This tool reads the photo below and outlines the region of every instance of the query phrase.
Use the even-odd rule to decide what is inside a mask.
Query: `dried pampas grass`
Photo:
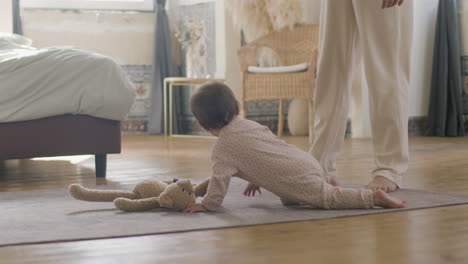
[[[243,30],[246,42],[250,42],[258,37],[266,34],[272,31],[273,28],[269,19],[268,13],[266,13],[265,2],[262,0],[226,0],[225,5],[226,9],[230,12],[234,26],[236,26],[239,30]]]
[[[225,3],[226,8],[231,14],[234,25],[243,31],[247,43],[274,30],[279,30],[286,27],[292,28],[295,24],[301,21],[302,17],[301,3],[300,0],[226,0]]]
[[[280,30],[286,27],[291,28],[302,19],[302,10],[301,3],[297,0],[264,0],[265,4],[266,11],[269,15],[270,22],[274,30]]]

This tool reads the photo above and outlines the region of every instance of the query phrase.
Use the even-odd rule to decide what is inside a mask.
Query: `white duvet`
[[[135,97],[135,89],[117,63],[110,58],[99,54],[65,47],[58,47],[43,49],[30,48],[28,41],[15,35],[0,34],[0,122],[7,122],[29,120],[63,114],[84,114],[107,119],[120,120],[124,119],[129,112]]]

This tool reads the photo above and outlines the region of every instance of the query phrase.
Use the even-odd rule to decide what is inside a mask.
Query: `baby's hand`
[[[249,183],[245,189],[243,193],[243,195],[251,197],[249,196],[255,196],[255,193],[258,191],[260,195],[261,193],[260,187],[257,186],[250,183]]]
[[[191,213],[200,212],[204,212],[208,210],[202,205],[200,204],[191,204],[193,205],[189,205],[184,211],[185,212]]]

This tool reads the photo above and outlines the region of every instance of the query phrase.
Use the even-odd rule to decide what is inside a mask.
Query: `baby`
[[[218,137],[212,151],[213,170],[206,195],[200,204],[194,204],[186,208],[185,212],[215,211],[222,203],[227,191],[231,177],[235,176],[250,182],[244,192],[247,196],[255,195],[256,191],[260,192],[260,187],[265,189],[280,197],[281,201],[284,205],[302,204],[325,209],[349,209],[370,208],[377,206],[388,208],[398,208],[405,207],[406,202],[392,197],[380,190],[345,188],[329,184],[324,177],[320,164],[309,154],[292,145],[286,143],[274,135],[268,128],[257,123],[238,117],[239,111],[238,103],[230,88],[223,83],[215,82],[209,82],[202,85],[196,93],[191,97],[191,110],[201,126],[214,136]]]

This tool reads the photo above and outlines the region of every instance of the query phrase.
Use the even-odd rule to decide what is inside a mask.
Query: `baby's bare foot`
[[[385,192],[381,190],[378,190],[374,192],[374,204],[381,207],[386,208],[402,208],[406,206],[407,202],[401,200],[397,198],[392,197]]]
[[[384,177],[380,176],[377,176],[366,186],[375,192],[379,190],[381,190],[387,193],[395,191],[397,189],[397,185],[391,181]]]
[[[336,179],[337,178],[329,178],[328,183],[333,186],[340,186],[339,180],[338,182]]]

